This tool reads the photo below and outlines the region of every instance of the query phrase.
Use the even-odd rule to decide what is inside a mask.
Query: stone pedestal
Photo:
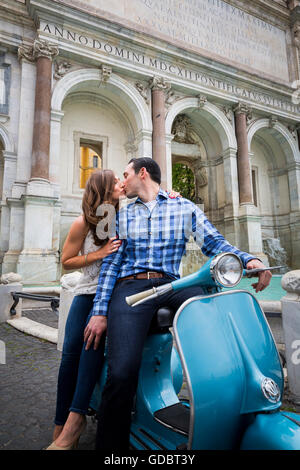
[[[285,342],[287,367],[288,383],[292,398],[295,403],[300,405],[300,270],[295,270],[285,274],[282,279],[282,287],[287,291],[287,295],[281,299],[282,309],[282,320]]]
[[[257,256],[266,266],[270,265],[267,257],[263,252],[262,240],[261,225],[261,221],[260,217],[257,213],[257,208],[253,205],[246,204],[240,205],[239,212],[239,248],[255,256]]]
[[[62,276],[61,281],[61,286],[60,301],[59,312],[58,335],[57,349],[62,351],[63,347],[65,332],[65,327],[68,315],[74,296],[74,288],[77,283],[81,273],[77,271],[66,275]]]
[[[54,205],[57,200],[53,195],[53,190],[49,181],[39,178],[34,178],[28,183],[24,200],[25,211],[24,226],[24,244],[17,263],[17,271],[27,283],[54,282],[57,278],[57,273],[58,261],[56,252],[53,249],[53,227]]]

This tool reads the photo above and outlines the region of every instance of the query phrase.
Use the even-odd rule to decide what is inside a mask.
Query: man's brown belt
[[[124,280],[137,279],[145,279],[162,278],[166,276],[162,273],[156,272],[141,272],[143,273],[139,273],[132,275],[120,278],[116,281],[119,282]]]

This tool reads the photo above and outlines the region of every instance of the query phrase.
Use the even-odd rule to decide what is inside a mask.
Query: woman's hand
[[[117,251],[119,251],[118,250],[122,243],[122,241],[115,237],[111,238],[110,238],[107,243],[94,253],[98,255],[98,259],[102,259]]]
[[[182,197],[180,193],[172,190],[169,192],[168,193],[169,198],[174,199],[172,198]]]

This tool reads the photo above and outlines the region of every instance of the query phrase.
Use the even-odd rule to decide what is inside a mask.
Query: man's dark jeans
[[[203,294],[202,288],[198,287],[187,288],[177,292],[173,291],[167,293],[162,296],[135,307],[128,306],[125,300],[127,296],[170,282],[170,278],[165,277],[160,279],[142,280],[125,280],[117,283],[112,295],[108,313],[108,374],[102,397],[101,405],[98,414],[98,423],[96,439],[96,450],[124,451],[129,449],[129,438],[132,406],[137,387],[138,377],[144,343],[146,338],[153,315],[159,307],[169,306],[176,311],[184,301],[194,296]]]

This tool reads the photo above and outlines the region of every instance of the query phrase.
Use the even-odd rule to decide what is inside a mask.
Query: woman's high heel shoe
[[[57,445],[55,441],[50,444],[45,450],[75,450],[78,448],[79,440],[81,435],[84,431],[86,427],[87,424],[86,421],[85,421],[82,427],[82,429],[78,438],[73,443],[68,446],[63,446],[65,447],[59,446]]]
[[[44,450],[73,450],[78,448],[79,437],[76,441],[69,446],[62,447],[57,445],[54,440],[50,446],[49,446]]]

